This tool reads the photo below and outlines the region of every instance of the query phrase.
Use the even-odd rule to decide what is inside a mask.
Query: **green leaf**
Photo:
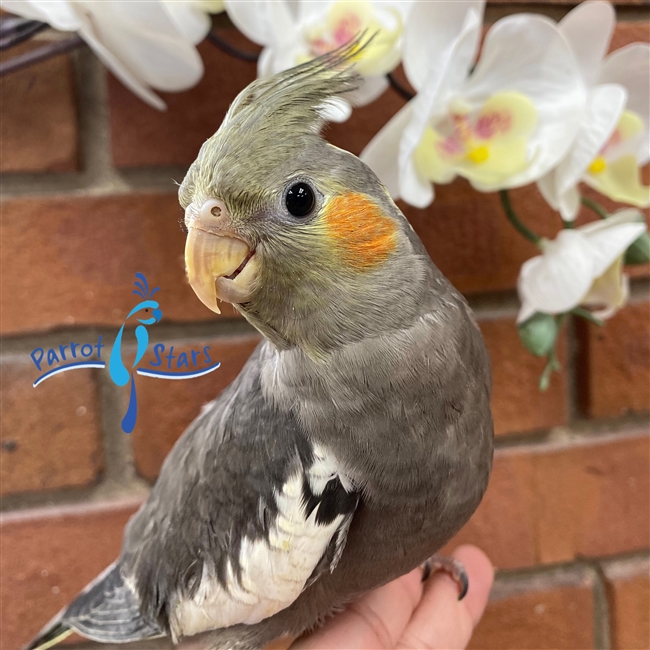
[[[518,329],[520,338],[524,346],[533,354],[537,356],[547,356],[554,348],[558,333],[558,324],[556,318],[552,315],[541,313],[535,313],[533,316],[521,324]]]

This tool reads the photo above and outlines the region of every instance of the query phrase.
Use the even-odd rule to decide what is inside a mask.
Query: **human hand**
[[[422,584],[422,570],[418,569],[362,597],[313,633],[298,640],[291,646],[291,650],[319,650],[352,649],[358,650],[437,649],[465,648],[484,611],[493,581],[494,568],[484,552],[474,546],[464,544],[452,553],[464,566],[469,579],[469,588],[464,600],[458,601],[458,586],[444,571],[433,574]]]

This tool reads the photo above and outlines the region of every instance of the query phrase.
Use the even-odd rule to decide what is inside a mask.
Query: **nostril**
[[[213,216],[216,217],[220,217],[221,215],[222,210],[221,209],[219,206],[214,206],[210,211]]]

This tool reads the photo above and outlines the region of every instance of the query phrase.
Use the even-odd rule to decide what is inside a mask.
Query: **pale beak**
[[[232,228],[225,205],[219,200],[211,199],[198,206],[192,204],[186,209],[185,220],[188,231],[185,249],[185,262],[189,282],[199,299],[211,310],[221,314],[217,300],[238,304],[247,302],[252,294],[259,267],[255,252],[244,240],[232,233]]]

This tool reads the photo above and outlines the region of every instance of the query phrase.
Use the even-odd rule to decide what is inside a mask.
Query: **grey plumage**
[[[163,632],[175,638],[218,620],[221,628],[206,632],[205,643],[212,648],[254,649],[283,634],[300,634],[355,597],[414,568],[441,547],[468,520],[486,489],[492,458],[489,360],[469,305],[433,265],[419,239],[372,172],[355,157],[321,141],[319,108],[328,98],[354,87],[355,77],[345,66],[350,50],[255,84],[239,97],[220,131],[203,147],[180,190],[183,207],[217,196],[227,208],[232,230],[252,245],[261,271],[250,300],[235,307],[266,336],[234,382],[199,415],[171,451],[147,502],[127,525],[121,557],[103,579],[78,597],[53,625],[70,627],[100,641],[109,639],[92,620],[116,615],[111,640],[128,640],[138,628],[143,639]],[[332,197],[348,193],[369,198],[396,232],[390,256],[360,270],[348,265],[327,233],[327,209]],[[283,188],[296,179],[309,179],[319,190],[314,217],[297,224],[282,209]],[[265,563],[290,563],[295,556],[299,586],[291,587],[292,574],[277,572],[275,584],[258,576]],[[282,130],[278,131],[257,102],[261,95]],[[310,544],[319,545],[318,557],[310,556]],[[92,621],[82,630],[82,618]]]

